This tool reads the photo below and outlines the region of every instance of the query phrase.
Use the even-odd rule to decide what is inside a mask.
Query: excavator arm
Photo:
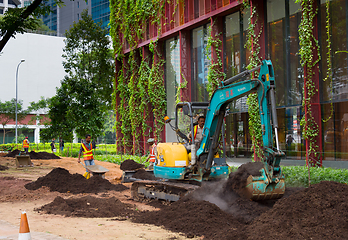
[[[261,65],[249,71],[248,70],[222,82],[221,87],[214,92],[207,111],[205,123],[203,131],[203,138],[197,153],[198,162],[205,163],[205,168],[202,169],[203,179],[206,179],[210,174],[215,152],[217,151],[219,138],[223,121],[228,104],[235,100],[253,92],[257,92],[260,112],[264,157],[262,160],[264,167],[262,171],[263,180],[257,180],[258,178],[249,181],[249,190],[248,197],[255,199],[268,199],[281,197],[285,190],[284,177],[281,171],[279,164],[281,160],[285,155],[279,148],[277,130],[278,126],[275,101],[275,83],[273,67],[270,60],[264,60]],[[258,78],[237,82],[236,81],[259,69],[260,69]],[[274,128],[276,140],[276,148],[273,147],[273,128]]]

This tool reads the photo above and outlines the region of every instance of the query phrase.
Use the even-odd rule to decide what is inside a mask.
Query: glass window
[[[192,31],[192,87],[192,101],[208,101],[209,97],[208,93],[206,89],[207,83],[207,77],[208,69],[210,62],[208,59],[208,55],[211,52],[206,52],[206,49],[208,37],[207,32],[208,24],[197,28]]]
[[[78,9],[80,5],[78,1],[77,3],[77,7]]]
[[[333,106],[334,111],[329,121],[323,122],[322,126],[323,132],[323,142],[324,160],[348,160],[348,115],[347,111],[348,107],[348,102],[340,102],[338,103],[334,103]],[[326,119],[330,116],[331,108],[331,104],[329,103],[327,104],[322,104],[322,118]]]
[[[241,52],[242,46],[241,48],[240,29],[240,19],[239,12],[237,12],[227,16],[225,20],[226,32],[225,56],[226,76],[227,79],[235,75],[240,72],[241,60]]]
[[[284,42],[285,34],[285,1],[273,0],[267,0],[267,15],[268,37],[268,47],[274,70],[275,75],[276,87],[276,102],[278,106],[284,106],[286,103],[286,78],[285,55],[285,46]]]
[[[167,115],[172,119],[176,118],[175,117],[176,101],[176,97],[178,93],[177,90],[180,83],[180,43],[179,39],[175,37],[170,39],[165,42],[165,75],[166,83],[167,111]],[[176,142],[177,140],[175,132],[171,128],[167,127],[166,130],[166,142]]]
[[[348,99],[348,86],[347,82],[348,76],[347,66],[348,67],[347,53],[334,53],[337,51],[348,51],[347,44],[347,3],[343,0],[337,0],[335,1],[330,1],[329,8],[331,33],[331,37],[332,77],[332,88],[329,86],[330,80],[323,82],[323,101],[337,100],[344,99]],[[321,36],[322,66],[322,78],[325,79],[327,70],[327,51],[326,8],[326,0],[321,0]]]
[[[288,93],[288,100],[287,105],[300,105],[302,100],[303,88],[303,69],[300,63],[300,55],[298,54],[299,46],[299,41],[298,28],[301,21],[301,4],[293,1],[289,1],[289,34],[288,32],[289,46],[288,45],[290,57],[289,58],[290,62],[288,65],[290,69],[286,71],[290,71],[289,76],[288,84],[287,88],[291,90]]]
[[[166,80],[167,102],[167,115],[171,118],[175,118],[175,107],[176,103],[177,89],[180,84],[180,48],[179,39],[175,38],[171,38],[165,42],[166,62],[165,72],[166,76]]]

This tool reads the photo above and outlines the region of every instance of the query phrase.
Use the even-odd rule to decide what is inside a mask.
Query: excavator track
[[[199,186],[191,184],[177,183],[165,181],[155,181],[143,180],[141,181],[137,181],[132,183],[131,190],[131,195],[134,200],[139,201],[143,199],[149,198],[156,199],[161,199],[167,201],[177,201],[188,193],[195,190],[200,187]]]

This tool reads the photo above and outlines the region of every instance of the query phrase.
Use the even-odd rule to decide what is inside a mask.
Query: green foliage
[[[249,117],[248,121],[249,127],[249,132],[252,138],[253,145],[255,148],[255,152],[258,158],[262,158],[263,157],[263,153],[261,148],[262,146],[262,136],[261,119],[259,107],[258,96],[256,93],[253,93],[248,96],[246,103],[248,106],[248,111]]]
[[[301,56],[301,64],[305,70],[305,84],[304,88],[303,101],[302,103],[303,107],[307,109],[305,113],[300,122],[303,129],[303,137],[307,142],[309,146],[307,154],[309,163],[312,165],[316,165],[317,164],[311,156],[319,157],[319,148],[316,139],[319,133],[319,127],[314,118],[312,114],[312,110],[311,103],[315,95],[318,91],[313,81],[313,77],[314,73],[313,70],[321,58],[319,54],[315,57],[314,53],[317,52],[319,53],[319,47],[318,41],[314,35],[313,31],[314,27],[314,19],[317,13],[317,9],[314,9],[315,2],[312,0],[296,0],[296,3],[301,2],[302,10],[302,17],[301,22],[299,28],[299,38],[300,48],[299,53]]]
[[[3,145],[5,142],[6,131],[5,127],[10,121],[15,121],[16,117],[16,99],[14,98],[10,101],[0,102],[0,123],[2,124],[3,128]],[[26,117],[29,112],[28,110],[23,110],[23,101],[18,99],[17,104],[17,122],[21,121],[22,120]],[[8,130],[7,130],[8,133],[10,131]]]
[[[63,65],[67,74],[61,82],[61,87],[57,89],[56,95],[52,98],[48,114],[52,124],[47,128],[43,130],[43,139],[47,140],[53,137],[59,136],[66,140],[72,140],[72,129],[77,133],[78,137],[83,138],[88,133],[95,137],[102,135],[104,127],[105,118],[108,112],[111,108],[111,96],[113,89],[113,68],[112,57],[109,50],[109,40],[107,36],[107,30],[101,28],[101,23],[95,23],[85,10],[81,15],[81,20],[66,32],[66,37],[63,57],[65,58]]]
[[[40,27],[41,24],[40,17],[47,14],[51,13],[52,11],[48,0],[33,0],[29,6],[22,8],[9,8],[4,15],[0,20],[0,53],[8,41],[11,37],[15,37],[16,33],[24,33],[27,29],[31,30],[35,30]],[[63,5],[63,0],[55,0],[55,3],[59,6]]]
[[[257,94],[253,93],[248,95],[247,101],[249,118],[248,122],[249,126],[249,132],[251,136],[253,145],[255,149],[255,153],[254,160],[256,157],[261,158],[263,157],[262,149],[262,140],[261,123],[259,105]],[[258,16],[255,7],[253,7],[250,16],[248,20],[247,35],[247,40],[244,47],[247,49],[251,49],[251,53],[249,56],[249,63],[247,67],[249,70],[255,67],[261,63],[261,60],[259,56],[260,52],[259,40],[262,32],[261,28],[256,36],[255,30],[257,23]],[[244,11],[250,10],[250,6],[248,1],[243,1],[244,5]]]
[[[122,70],[117,73],[116,82],[116,86],[113,96],[115,105],[117,105],[116,114],[119,120],[115,125],[116,131],[120,129],[122,136],[117,137],[117,144],[121,144],[125,147],[132,147],[134,154],[139,145],[138,141],[139,135],[149,136],[150,129],[146,122],[148,115],[151,110],[154,117],[155,136],[158,140],[164,125],[163,119],[166,109],[166,99],[164,83],[164,70],[163,72],[164,61],[161,55],[157,50],[157,43],[151,42],[149,47],[152,54],[148,57],[143,56],[142,51],[136,50],[137,45],[140,39],[143,39],[147,30],[147,23],[157,26],[158,34],[161,30],[160,20],[163,15],[166,1],[156,0],[146,0],[142,1],[134,0],[123,0],[119,1],[113,0],[110,3],[110,34],[113,40],[114,54],[120,61]],[[124,56],[122,47],[129,43],[130,52],[127,56],[128,61],[125,65],[123,60]],[[152,110],[148,108],[150,102]]]
[[[348,169],[336,169],[321,167],[310,167],[311,184],[315,184],[324,181],[334,181],[348,184]],[[282,166],[282,170],[285,176],[285,180],[286,186],[293,187],[297,187],[301,186],[304,187],[308,187],[308,170],[306,166]]]
[[[215,34],[215,36],[212,36],[212,26],[208,26],[208,38],[207,45],[205,50],[205,54],[211,63],[208,68],[207,80],[208,82],[207,86],[207,90],[209,94],[209,97],[211,97],[213,93],[218,87],[221,81],[225,79],[226,75],[223,71],[223,67],[221,56],[221,52],[220,48],[222,44],[222,42],[219,38],[219,34]],[[215,50],[217,60],[216,62],[212,62],[211,53],[213,48],[214,52]]]

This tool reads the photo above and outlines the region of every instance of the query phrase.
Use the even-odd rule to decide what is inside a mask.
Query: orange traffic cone
[[[21,215],[20,227],[19,232],[18,240],[31,240],[31,236],[28,223],[27,216],[25,211],[23,211]]]

